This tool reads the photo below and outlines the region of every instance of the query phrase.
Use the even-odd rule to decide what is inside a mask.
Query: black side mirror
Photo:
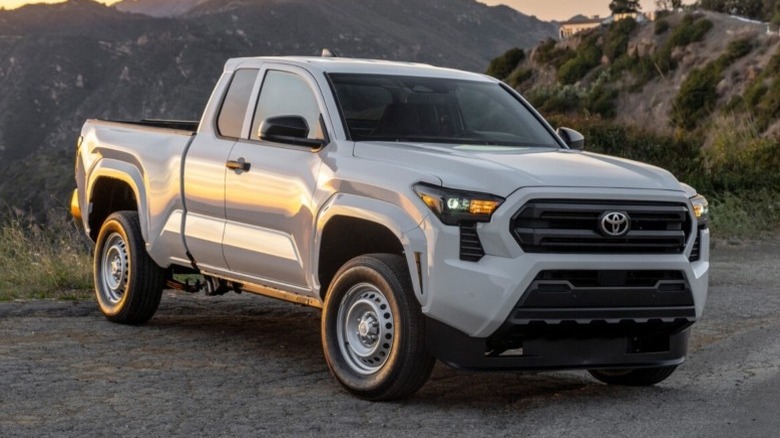
[[[583,150],[585,145],[585,139],[583,135],[577,131],[566,127],[558,128],[556,132],[560,138],[564,141],[569,148],[573,150]]]
[[[269,117],[262,122],[259,129],[259,139],[268,141],[291,144],[316,148],[320,147],[324,145],[324,140],[312,139],[307,138],[309,133],[309,127],[306,119],[300,116],[278,116],[276,117]]]

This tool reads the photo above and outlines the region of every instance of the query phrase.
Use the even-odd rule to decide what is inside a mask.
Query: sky
[[[596,15],[609,16],[609,0],[478,0],[489,5],[506,4],[528,15],[534,15],[538,18],[547,21],[555,20],[564,21],[578,14],[590,16]],[[63,0],[0,0],[0,6],[9,9],[17,7],[27,3],[54,3],[59,2]],[[643,11],[655,11],[655,0],[642,0]],[[119,0],[101,0],[102,3],[111,4]]]
[[[565,21],[577,14],[589,16],[597,15],[605,17],[610,15],[609,6],[610,0],[477,0],[483,3],[490,5],[505,4],[514,8],[527,15],[534,15],[541,20],[550,21],[554,20],[559,21]],[[641,0],[642,11],[654,11],[656,8],[656,0]],[[691,3],[691,1],[684,1],[684,3]]]
[[[30,3],[59,3],[64,0],[0,0],[0,7],[3,7],[7,9],[11,9]],[[120,0],[100,0],[101,3],[110,4],[115,3]]]

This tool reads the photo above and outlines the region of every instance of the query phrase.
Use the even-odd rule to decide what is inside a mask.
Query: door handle
[[[230,160],[226,162],[226,167],[237,172],[249,172],[251,165],[251,163],[245,161],[243,157],[236,160]]]

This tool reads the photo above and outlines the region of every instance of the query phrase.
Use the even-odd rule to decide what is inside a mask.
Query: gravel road
[[[23,436],[374,436],[501,436],[758,437],[779,436],[780,422],[780,243],[722,246],[714,249],[710,296],[704,318],[695,326],[688,362],[662,384],[649,388],[608,387],[590,378],[585,371],[536,374],[459,372],[438,364],[429,383],[411,400],[393,403],[367,403],[347,395],[329,375],[321,353],[318,311],[245,294],[212,298],[166,291],[157,315],[144,327],[120,326],[104,320],[93,302],[26,301],[0,304],[0,437]]]

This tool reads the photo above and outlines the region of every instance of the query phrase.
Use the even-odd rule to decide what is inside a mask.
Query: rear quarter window
[[[251,95],[252,89],[258,76],[258,70],[254,69],[240,69],[235,72],[223,101],[217,121],[217,125],[218,131],[221,136],[232,138],[240,138],[244,120]]]

